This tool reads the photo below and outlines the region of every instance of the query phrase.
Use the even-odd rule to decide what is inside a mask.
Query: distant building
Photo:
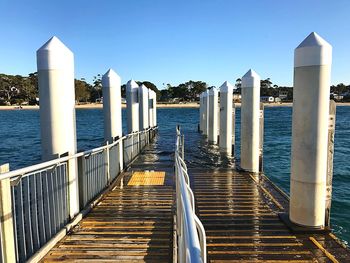
[[[279,103],[283,100],[281,98],[278,97],[274,98],[274,99],[276,103]]]
[[[342,101],[344,99],[344,95],[343,94],[341,95],[335,93],[331,93],[330,96],[330,98],[335,100],[338,101]]]
[[[278,98],[282,100],[287,99],[288,95],[288,91],[280,91],[279,94]]]
[[[260,99],[261,102],[273,103],[275,101],[274,97],[270,96],[261,96]]]

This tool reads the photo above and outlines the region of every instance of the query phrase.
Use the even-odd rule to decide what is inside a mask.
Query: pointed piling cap
[[[225,81],[220,87],[220,92],[223,93],[233,93],[233,86],[227,81]]]
[[[133,79],[132,79],[128,81],[126,85],[126,90],[131,92],[135,92],[138,91],[139,86],[138,85]]]
[[[119,75],[112,69],[109,69],[102,77],[102,86],[105,87],[120,87],[120,83],[121,79]]]
[[[51,37],[42,47],[37,50],[37,70],[50,70],[54,69],[67,70],[74,70],[74,56],[71,50],[66,47],[56,36]]]
[[[294,67],[310,66],[331,65],[332,61],[332,47],[329,43],[316,33],[313,32],[307,36],[299,46],[295,49],[294,56]]]
[[[218,90],[214,87],[210,89],[209,92],[209,96],[219,95],[218,94]]]
[[[249,87],[255,87],[260,88],[260,77],[254,70],[250,69],[242,78],[241,84],[242,86],[242,88]]]
[[[148,87],[147,89],[146,85],[142,84],[141,85],[139,88],[140,92],[144,93],[148,92]]]

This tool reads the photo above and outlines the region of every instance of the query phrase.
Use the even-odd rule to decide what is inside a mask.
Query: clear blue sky
[[[0,21],[1,28],[0,47],[0,73],[25,75],[36,70],[36,50],[54,34],[74,52],[76,78],[84,77],[91,82],[93,76],[99,73],[105,73],[110,66],[120,75],[124,84],[129,78],[152,81],[161,89],[164,82],[176,85],[191,79],[205,81],[210,85],[218,86],[227,80],[234,84],[236,78],[241,77],[249,68],[253,68],[263,78],[270,77],[273,83],[280,85],[292,85],[293,77],[293,50],[310,32],[315,31],[333,45],[332,84],[341,83],[350,84],[350,0],[295,0],[291,1],[271,0],[242,1],[228,0],[170,0],[103,0],[99,1],[85,0],[46,0],[38,1],[0,0]]]

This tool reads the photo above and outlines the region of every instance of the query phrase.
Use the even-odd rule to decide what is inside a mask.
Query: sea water
[[[158,109],[159,138],[156,143],[160,155],[170,156],[174,150],[175,136],[175,125],[180,125],[185,136],[185,158],[189,166],[214,167],[232,167],[234,160],[220,154],[217,146],[208,146],[202,135],[198,133],[199,109],[183,108],[175,109]],[[38,110],[12,110],[6,111],[0,110],[0,164],[9,163],[12,170],[40,162],[40,123]],[[334,232],[346,242],[350,242],[350,113],[350,107],[342,106],[337,107],[335,143],[332,208],[331,215],[331,221]],[[289,193],[292,109],[291,107],[266,107],[264,117],[264,173],[285,192]],[[78,151],[86,150],[100,146],[103,142],[103,111],[99,109],[78,109],[76,111],[77,127]],[[240,110],[239,107],[236,111],[236,125],[235,156],[239,161],[240,151]],[[123,109],[123,132],[126,133],[126,113]]]

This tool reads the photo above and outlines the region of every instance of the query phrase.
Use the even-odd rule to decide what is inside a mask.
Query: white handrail
[[[178,261],[180,262],[193,263],[191,262],[205,263],[207,262],[206,253],[206,236],[204,228],[202,224],[195,213],[195,204],[193,191],[191,189],[189,183],[189,178],[186,164],[182,158],[183,153],[179,153],[183,150],[183,145],[181,145],[181,135],[179,129],[177,129],[177,134],[175,154],[175,164],[176,186],[177,216],[176,225],[177,223],[178,251]]]
[[[127,138],[132,135],[139,134],[153,129],[155,128],[148,128],[148,129],[141,131],[131,133],[122,137],[110,144],[106,145],[82,152],[76,153],[76,154],[63,157],[48,161],[33,165],[23,168],[4,173],[0,175],[0,180],[21,176],[25,177],[29,174],[33,172],[53,166],[60,163],[66,162],[72,159],[78,158],[85,155],[88,155],[102,151],[108,148],[110,149],[114,146]]]

